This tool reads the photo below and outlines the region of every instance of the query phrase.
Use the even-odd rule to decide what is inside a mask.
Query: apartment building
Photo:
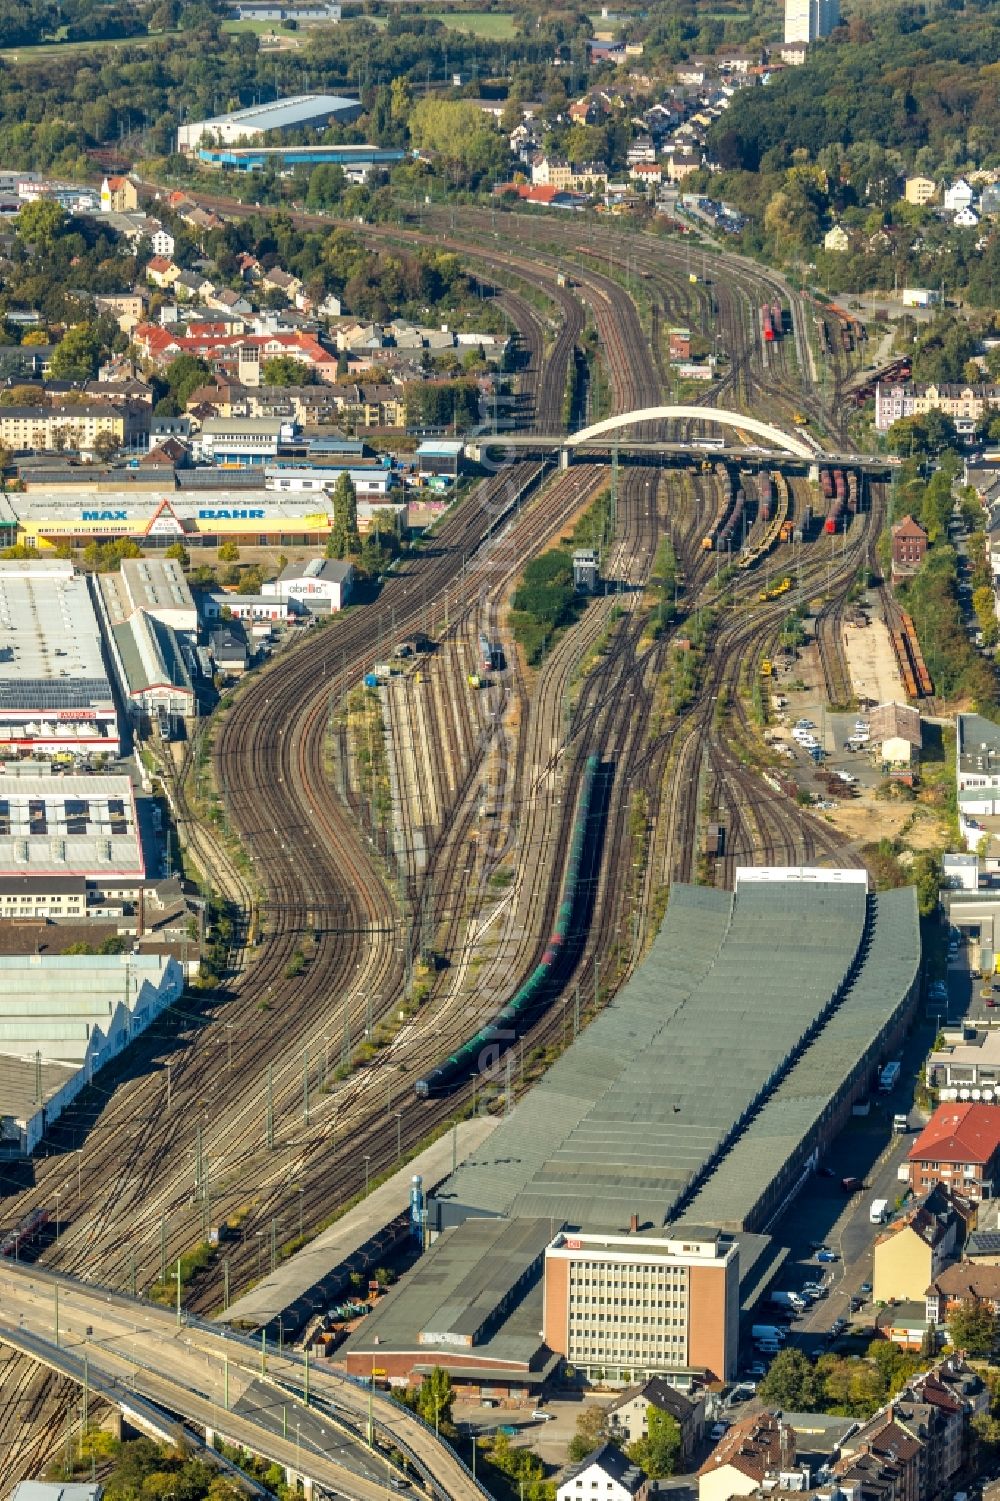
[[[840,23],[840,0],[785,0],[784,11],[784,42],[808,44],[828,35]]]
[[[939,1106],[908,1154],[909,1185],[912,1192],[923,1195],[938,1184],[953,1188],[964,1196],[977,1202],[993,1197],[1000,1179],[1000,1108],[993,1104],[948,1102]]]
[[[92,451],[98,437],[105,433],[115,438],[120,446],[126,447],[132,439],[148,433],[149,415],[147,408],[143,414],[108,403],[81,404],[61,408],[22,406],[0,407],[0,444],[13,452],[62,448]]]
[[[878,382],[875,395],[875,425],[877,430],[886,431],[894,422],[904,418],[924,415],[933,410],[951,417],[960,431],[971,431],[987,410],[1000,407],[1000,385],[942,384],[920,385],[909,381],[885,385]]]
[[[728,1380],[734,1375],[737,1362],[739,1259],[736,1243],[718,1231],[680,1225],[668,1239],[643,1235],[558,1234],[545,1251],[543,1334],[546,1344],[589,1378],[602,1371],[607,1379],[642,1379],[661,1373],[710,1373],[713,1379]]]

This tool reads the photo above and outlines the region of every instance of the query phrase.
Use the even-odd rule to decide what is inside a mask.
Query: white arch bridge
[[[886,461],[880,457],[856,453],[840,454],[826,452],[800,434],[789,433],[777,425],[723,408],[689,405],[658,405],[616,414],[570,434],[539,434],[501,433],[476,440],[468,447],[484,452],[491,447],[504,446],[526,451],[557,452],[562,466],[568,465],[575,449],[598,443],[609,435],[639,424],[666,421],[696,421],[760,439],[769,446],[765,449],[737,443],[719,451],[734,458],[791,459],[814,466],[820,463],[879,471],[885,471]],[[670,454],[705,454],[705,439],[654,440],[627,438],[623,441],[615,439],[611,445]]]

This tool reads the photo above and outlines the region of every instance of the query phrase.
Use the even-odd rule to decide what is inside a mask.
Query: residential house
[[[791,1469],[795,1456],[795,1435],[775,1414],[764,1412],[747,1416],[733,1424],[697,1472],[699,1501],[729,1501],[732,1497],[753,1495],[763,1484],[766,1476]]]
[[[957,227],[968,228],[977,227],[979,223],[979,217],[971,207],[963,207],[954,215],[953,224]]]
[[[672,183],[682,182],[688,177],[702,168],[702,160],[700,152],[682,149],[672,152],[667,158],[667,178]]]
[[[245,633],[240,622],[234,619],[210,633],[208,647],[218,672],[225,681],[242,677],[249,665],[249,651]]]
[[[946,212],[955,214],[964,209],[970,209],[975,197],[974,190],[964,178],[959,178],[945,189],[943,197],[943,206]]]
[[[656,163],[656,148],[651,135],[637,135],[628,147],[626,160],[629,167],[633,167],[641,163]]]
[[[194,272],[181,271],[172,284],[172,291],[180,302],[202,300],[214,291],[214,284],[211,279]]]
[[[1000,214],[1000,183],[992,183],[984,186],[981,191],[979,208],[981,215],[992,217]]]
[[[633,166],[629,172],[630,179],[639,186],[645,187],[648,191],[652,191],[660,186],[663,176],[663,167],[657,163],[640,162]]]
[[[892,566],[894,575],[911,573],[919,567],[923,560],[928,546],[928,536],[925,529],[908,513],[899,523],[892,527],[891,534]]]
[[[206,306],[234,315],[238,318],[249,317],[253,312],[253,302],[245,295],[227,288],[212,290],[205,298]],[[242,331],[242,324],[238,328],[234,326],[234,331]]]
[[[562,189],[570,189],[573,173],[573,169],[567,160],[549,156],[541,155],[532,162],[532,185]]]
[[[648,1436],[648,1414],[651,1407],[672,1417],[677,1422],[681,1438],[680,1457],[685,1466],[702,1440],[705,1417],[705,1395],[696,1392],[684,1394],[662,1377],[656,1376],[639,1386],[626,1389],[607,1410],[607,1419],[614,1438],[624,1445],[634,1443]]]
[[[613,1444],[606,1442],[577,1465],[570,1467],[556,1486],[556,1501],[584,1501],[593,1496],[599,1496],[601,1501],[645,1501],[648,1489],[648,1481],[643,1471],[631,1462],[623,1452]]]
[[[850,237],[841,225],[834,225],[825,233],[823,242],[825,250],[837,253],[846,253],[850,248]]]
[[[121,176],[105,177],[102,183],[100,198],[100,207],[102,212],[128,213],[135,212],[138,208],[138,196],[136,186],[129,178]]]
[[[922,740],[920,716],[917,709],[902,703],[890,702],[875,707],[869,717],[871,742],[873,749],[883,765],[894,769],[899,768],[912,769],[919,761]]]
[[[907,1158],[910,1191],[920,1195],[940,1183],[975,1201],[992,1197],[1000,1168],[1000,1110],[991,1104],[948,1102],[939,1106],[911,1148]]]
[[[260,283],[264,290],[282,292],[290,301],[294,301],[296,294],[302,290],[302,283],[300,279],[278,267],[263,272]]]
[[[962,1199],[963,1213],[948,1189],[938,1186],[920,1200],[910,1206],[877,1237],[874,1245],[873,1296],[875,1302],[922,1300],[929,1285],[955,1254],[964,1237],[967,1213],[971,1215],[971,1206]]]
[[[894,1501],[924,1501],[921,1483],[923,1443],[896,1420],[892,1406],[878,1413],[866,1424],[843,1442],[841,1452],[843,1467],[842,1476],[846,1480],[861,1460],[859,1478],[872,1469],[872,1461],[883,1474],[892,1474],[894,1479]]]
[[[938,185],[931,179],[920,175],[916,175],[905,179],[904,188],[904,197],[906,202],[920,206],[930,203],[936,195]]]
[[[171,259],[175,248],[175,240],[172,234],[161,226],[153,232],[150,238],[150,242],[155,256],[166,259]]]
[[[974,1262],[963,1261],[944,1268],[931,1282],[925,1290],[928,1318],[940,1326],[946,1323],[950,1313],[964,1302],[986,1303],[994,1313],[1000,1313],[1000,1266]]]
[[[156,286],[165,289],[171,288],[181,274],[180,268],[168,257],[155,255],[147,264],[145,273],[148,280]]]

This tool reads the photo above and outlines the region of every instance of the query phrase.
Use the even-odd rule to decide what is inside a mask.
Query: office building
[[[608,1370],[614,1380],[625,1370],[638,1379],[666,1370],[705,1370],[713,1380],[726,1381],[736,1375],[739,1307],[739,1252],[733,1239],[713,1230],[676,1224],[663,1236],[559,1233],[545,1250],[543,1334],[547,1346],[590,1379],[599,1380]]]

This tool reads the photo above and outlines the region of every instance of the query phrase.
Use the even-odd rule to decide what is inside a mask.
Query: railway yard
[[[586,329],[593,328],[615,412],[633,411],[671,398],[664,333],[677,322],[698,330],[724,352],[720,376],[699,399],[794,429],[795,413],[809,417],[820,480],[706,457],[685,467],[583,459],[560,471],[534,456],[498,463],[383,580],[375,603],[349,611],[245,678],[164,777],[186,861],[225,905],[234,933],[220,989],[169,1008],[58,1120],[30,1162],[0,1162],[4,1225],[59,1197],[60,1228],[40,1252],[47,1269],[171,1303],[170,1269],[227,1224],[230,1234],[189,1273],[179,1294],[190,1313],[210,1318],[448,1124],[475,1111],[503,1112],[631,977],[655,938],[675,882],[733,889],[738,866],[862,866],[859,845],[795,799],[789,776],[763,739],[771,721],[772,664],[788,655],[789,618],[805,615],[828,707],[848,707],[855,697],[843,638],[859,574],[872,571],[889,493],[881,480],[823,467],[821,451],[849,451],[842,390],[858,366],[836,319],[758,264],[713,254],[708,279],[692,280],[683,248],[645,236],[468,210],[426,213],[404,235],[454,250],[494,290],[516,335],[520,424],[543,434],[560,430],[569,364]],[[532,666],[506,625],[511,595],[528,560],[563,542],[612,484],[613,535],[601,558],[602,589]],[[58,1452],[79,1400],[72,1384],[5,1350],[0,1358],[0,1449],[15,1480]],[[495,1017],[543,965],[544,1001],[488,1074],[455,1073],[447,1090],[415,1088]],[[871,587],[909,695],[931,692],[913,630],[881,583]],[[363,683],[393,642],[420,635],[430,644],[373,687]],[[655,569],[667,541],[676,565],[667,608]],[[583,786],[589,784],[584,859],[572,854]],[[784,308],[784,331],[765,339],[760,309]],[[371,239],[391,245],[404,232],[376,224]],[[224,214],[245,211],[225,199],[204,200]],[[726,837],[711,848],[706,830],[721,821]],[[552,940],[569,902],[565,945]]]

